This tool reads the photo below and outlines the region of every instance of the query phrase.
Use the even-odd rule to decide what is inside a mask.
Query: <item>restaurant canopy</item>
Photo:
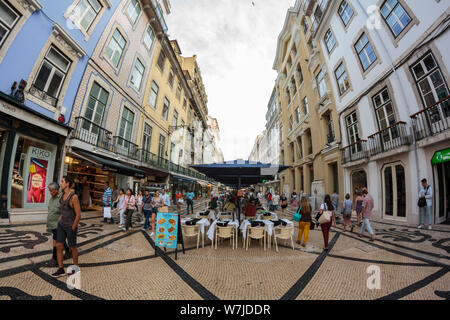
[[[290,167],[287,166],[274,164],[267,164],[245,160],[236,160],[219,163],[196,165],[191,165],[192,168],[221,183],[236,188],[246,187],[265,182],[265,180],[273,180],[276,174]]]

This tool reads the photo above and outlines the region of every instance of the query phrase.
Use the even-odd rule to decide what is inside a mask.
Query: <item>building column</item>
[[[9,131],[8,134],[3,162],[3,167],[1,173],[2,177],[0,187],[0,219],[9,219],[8,204],[8,189],[10,182],[9,175],[11,171],[11,166],[10,168],[12,158],[14,157],[13,152],[14,147],[14,143],[17,133],[13,131]]]

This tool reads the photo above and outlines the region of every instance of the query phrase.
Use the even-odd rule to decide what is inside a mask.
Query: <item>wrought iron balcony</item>
[[[138,160],[139,157],[138,152],[138,145],[131,142],[119,136],[114,136],[113,139],[114,152],[132,159]]]
[[[365,140],[359,140],[354,143],[342,149],[341,148],[342,156],[342,164],[344,164],[368,158],[367,141]]]
[[[74,120],[76,120],[75,129],[72,133],[71,139],[77,139],[84,142],[106,150],[112,150],[112,133],[89,120],[83,117],[78,117]]]
[[[445,98],[439,101],[433,105],[422,110],[415,114],[411,115],[413,129],[416,141],[419,141],[427,137],[433,136],[450,129],[450,95]]]
[[[402,146],[411,144],[410,134],[409,136],[406,122],[399,122],[374,134],[368,137],[369,141],[370,155],[372,156],[395,149]]]

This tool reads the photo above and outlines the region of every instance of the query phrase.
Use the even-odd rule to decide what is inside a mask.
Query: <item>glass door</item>
[[[405,170],[402,164],[398,163],[396,164],[391,164],[387,166],[383,169],[383,207],[384,211],[383,215],[384,217],[396,220],[406,220],[406,191]]]
[[[437,206],[435,211],[436,213],[435,223],[437,224],[446,222],[450,217],[450,203],[449,205],[450,197],[450,161],[445,163],[440,163],[435,166],[435,173],[437,173],[437,183],[435,192],[436,206]]]

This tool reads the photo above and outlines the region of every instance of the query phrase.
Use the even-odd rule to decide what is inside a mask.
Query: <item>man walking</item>
[[[339,201],[339,196],[336,191],[335,189],[333,193],[331,196],[331,200],[334,207],[333,227],[336,228],[336,219],[338,211]]]
[[[192,214],[194,214],[193,205],[193,199],[195,196],[195,195],[191,190],[188,194],[187,192],[186,198],[187,197],[186,201],[187,205],[187,215],[189,215],[189,209],[191,206]]]
[[[72,254],[74,266],[78,266],[78,252],[76,247],[77,243],[77,238],[78,224],[81,218],[81,211],[78,197],[70,188],[73,183],[72,179],[64,175],[61,182],[61,189],[63,190],[63,194],[60,199],[61,209],[61,216],[60,216],[57,228],[57,257],[59,269],[54,274],[53,272],[52,277],[60,277],[66,275],[63,266],[63,245],[66,239],[68,240],[68,244]]]
[[[112,192],[108,182],[105,182],[105,192],[104,192],[102,197],[103,209],[103,214],[104,218],[103,222],[106,223],[107,221],[107,219],[104,214],[105,209],[108,210],[109,208],[111,218],[110,223],[110,224],[114,224],[114,220],[112,214],[112,207],[111,209],[112,201]]]
[[[370,221],[369,221],[372,211],[374,207],[374,201],[372,197],[368,192],[366,188],[364,188],[362,192],[363,196],[363,207],[362,211],[363,215],[363,222],[359,236],[360,237],[362,237],[364,233],[366,228],[371,236],[371,240],[369,241],[373,241],[375,240],[375,236],[370,224]]]
[[[169,207],[167,208],[168,210],[171,204],[170,195],[167,193],[166,193],[165,189],[162,189],[162,198],[164,203],[164,207],[165,206]]]
[[[428,229],[432,231],[432,213],[431,215],[432,209],[432,203],[433,191],[431,186],[427,184],[427,179],[423,179],[421,182],[421,188],[419,192],[419,199],[418,203],[419,209],[419,218],[420,220],[418,228],[419,229],[423,228],[427,217],[428,217]]]
[[[52,268],[58,266],[57,259],[57,232],[58,220],[61,214],[61,210],[60,201],[61,196],[59,192],[59,185],[55,182],[49,183],[48,189],[51,196],[49,200],[48,207],[47,227],[47,231],[52,232],[53,238],[53,251],[51,263]],[[70,251],[68,246],[66,242],[63,243],[65,252],[64,257],[66,259],[70,258]]]

